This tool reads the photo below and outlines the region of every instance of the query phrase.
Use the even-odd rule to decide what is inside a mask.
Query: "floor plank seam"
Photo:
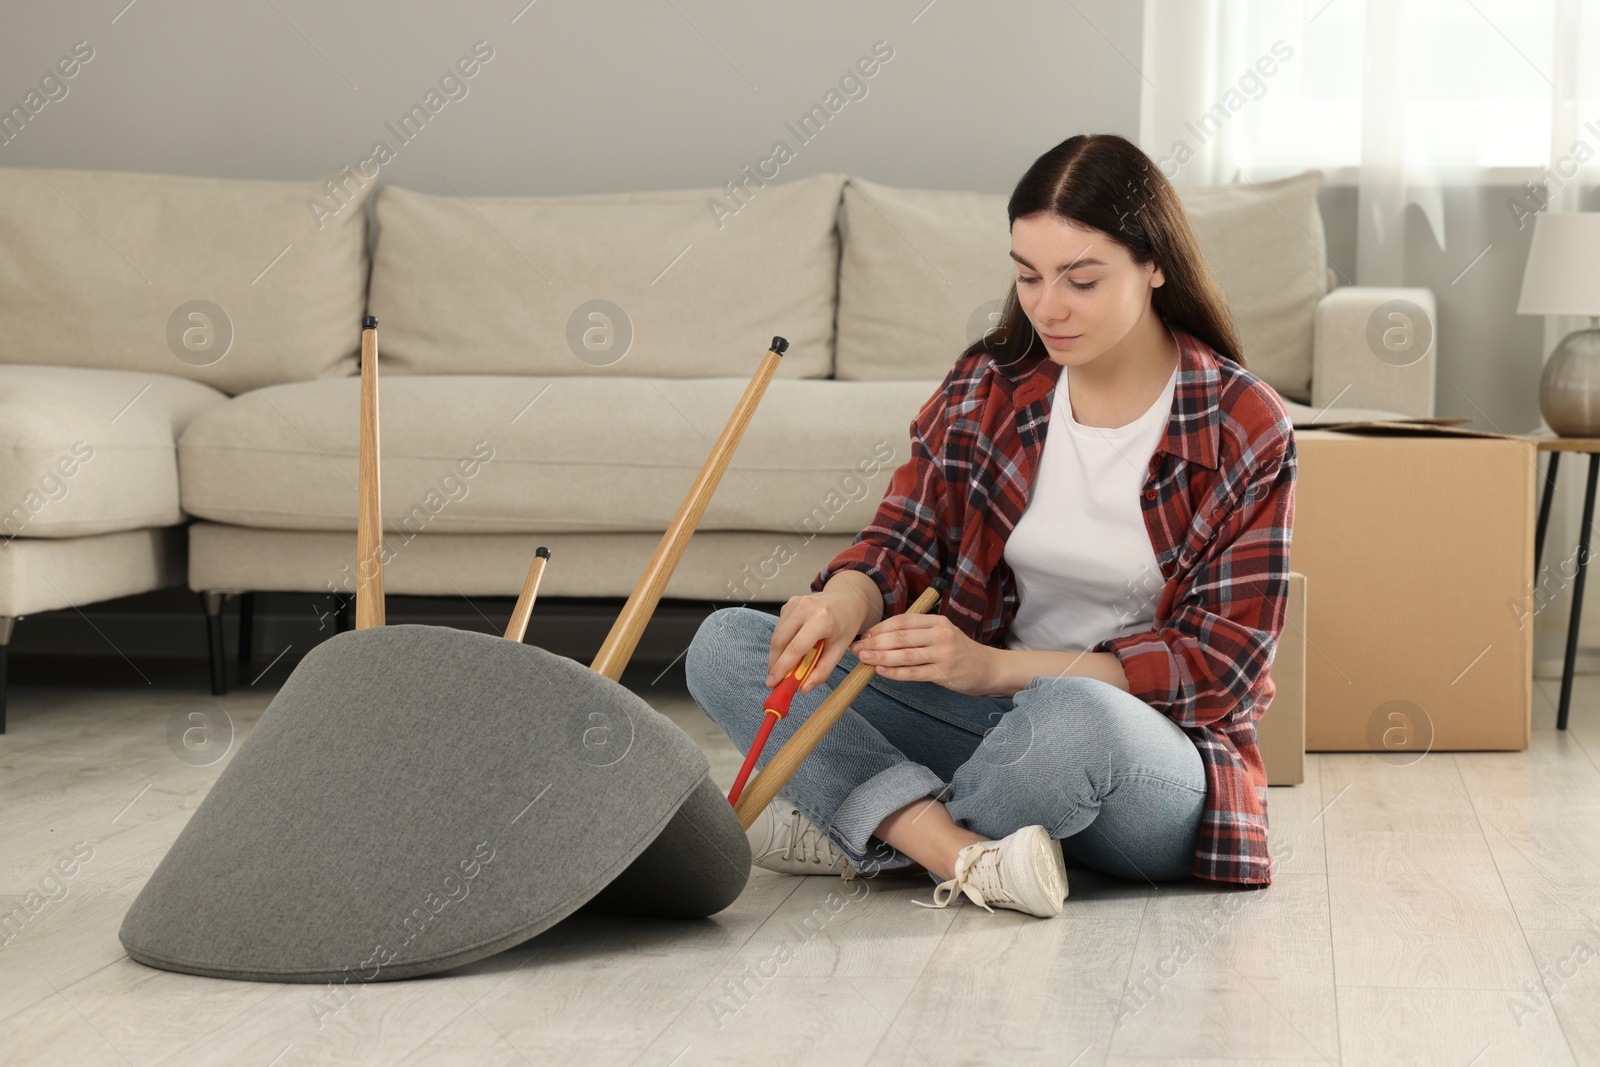
[[[1328,803],[1322,807],[1316,818],[1321,821],[1321,831],[1323,846],[1324,870],[1327,881],[1327,891],[1324,897],[1328,918],[1328,949],[1334,993],[1334,1015],[1336,1046],[1336,1064],[1343,1065],[1343,1054],[1344,1019],[1339,997],[1337,942],[1334,935],[1332,898],[1333,892],[1333,883],[1328,842],[1328,820],[1325,816],[1332,805]],[[1322,754],[1314,756],[1317,773],[1319,803],[1328,794],[1327,772],[1329,762]],[[1344,795],[1345,790],[1341,790],[1335,801]]]

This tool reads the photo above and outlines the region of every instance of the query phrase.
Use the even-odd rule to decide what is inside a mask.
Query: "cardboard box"
[[[1298,471],[1291,565],[1317,594],[1306,602],[1305,726],[1307,751],[1380,751],[1421,754],[1430,750],[1522,750],[1530,743],[1533,648],[1532,589],[1537,465],[1534,441],[1447,426],[1451,420],[1410,420],[1404,422],[1349,424],[1338,430],[1297,428]]]
[[[1291,570],[1284,625],[1269,672],[1276,686],[1274,696],[1257,724],[1257,739],[1269,786],[1296,785],[1304,782],[1305,726],[1305,621],[1306,575]]]

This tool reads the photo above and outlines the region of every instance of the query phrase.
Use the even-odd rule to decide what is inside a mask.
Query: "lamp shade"
[[[1600,316],[1600,212],[1549,213],[1538,214],[1523,277],[1517,313],[1532,315]]]

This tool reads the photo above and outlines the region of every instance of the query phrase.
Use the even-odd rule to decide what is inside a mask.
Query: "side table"
[[[1534,583],[1536,588],[1539,580],[1543,544],[1562,452],[1587,453],[1589,459],[1579,542],[1578,565],[1573,587],[1572,604],[1567,636],[1557,719],[1557,730],[1567,729],[1572,682],[1581,620],[1587,561],[1590,553],[1590,533],[1595,503],[1597,476],[1600,472],[1600,438],[1561,437],[1549,434],[1524,435],[1535,442],[1539,451],[1550,453],[1537,522]]]

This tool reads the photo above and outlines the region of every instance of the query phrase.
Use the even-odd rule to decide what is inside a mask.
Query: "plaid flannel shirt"
[[[1105,639],[1087,651],[1115,653],[1135,695],[1174,721],[1195,744],[1205,768],[1208,792],[1191,873],[1202,879],[1252,885],[1270,885],[1266,778],[1255,726],[1276,690],[1268,671],[1285,619],[1297,456],[1290,417],[1275,389],[1189,333],[1170,327],[1182,360],[1167,428],[1150,461],[1140,500],[1145,524],[1165,580],[1151,630]],[[1040,348],[1010,368],[984,353],[959,359],[911,423],[912,455],[893,474],[874,519],[810,584],[817,592],[841,569],[863,570],[884,592],[885,617],[902,613],[940,575],[950,590],[937,609],[978,643],[999,647],[1020,603],[1015,577],[1002,555],[1005,541],[1024,511],[1045,439],[1054,387],[1063,368]]]

